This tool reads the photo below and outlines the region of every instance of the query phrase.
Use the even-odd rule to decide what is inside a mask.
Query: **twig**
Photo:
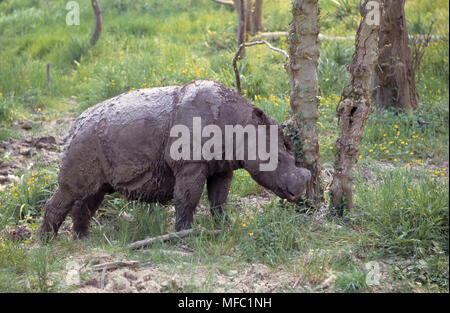
[[[47,83],[47,88],[50,88],[50,82],[51,84],[50,75],[50,63],[47,63],[46,67]]]
[[[235,6],[233,1],[219,0],[212,0],[215,2],[219,4],[225,5],[231,7],[233,7],[234,9]]]
[[[98,225],[101,231],[102,227],[102,226],[100,222],[94,217],[91,218],[98,224]]]
[[[133,243],[128,246],[131,249],[135,249],[157,242],[165,242],[185,237],[192,234],[197,235],[205,231],[205,229],[203,228],[194,228],[196,229],[191,229],[179,231],[180,232],[171,233],[155,237],[149,238],[139,241]],[[220,234],[221,230],[216,230],[211,233],[215,235]]]
[[[102,233],[104,237],[110,246],[114,246],[112,244],[103,231],[102,232],[103,225],[101,225],[101,223],[94,217],[91,218],[99,225],[100,230]]]
[[[423,36],[419,37],[418,36],[414,37],[411,41],[412,59],[412,67],[415,75],[419,72],[424,54],[425,54],[426,50],[430,43],[432,38],[431,32],[432,32],[434,24],[434,21],[432,21],[427,34]],[[422,80],[421,79],[420,75],[418,75],[418,81]]]
[[[106,240],[110,246],[114,246],[112,244],[105,234],[103,232],[103,235]]]
[[[106,272],[107,268],[105,266],[102,271],[101,281],[100,286],[101,289],[104,289],[104,287]]]
[[[240,75],[239,71],[237,67],[237,62],[239,58],[241,51],[243,48],[252,46],[256,45],[260,45],[264,44],[265,45],[270,49],[276,52],[282,53],[285,56],[286,60],[286,65],[289,58],[289,56],[287,52],[281,49],[273,47],[271,44],[264,40],[260,40],[262,41],[256,41],[248,43],[244,43],[240,45],[233,59],[233,66],[235,74],[236,80],[236,87],[239,94],[242,92],[241,87]]]
[[[302,275],[300,275],[293,285],[292,288],[293,289],[295,289],[299,283],[302,278]]]
[[[92,270],[99,271],[114,269],[121,267],[134,267],[138,265],[140,263],[137,261],[116,261],[112,262],[109,262],[95,265],[91,267]]]

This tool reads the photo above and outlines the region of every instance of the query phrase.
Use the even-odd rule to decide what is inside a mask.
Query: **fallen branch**
[[[409,35],[409,40],[415,40],[420,42],[430,40],[428,41],[436,42],[441,41],[447,39],[443,36],[429,35]],[[272,39],[280,37],[287,37],[289,32],[263,32],[254,37],[255,40]],[[328,41],[344,41],[353,40],[356,38],[353,36],[348,36],[344,37],[340,36],[330,36],[319,34],[319,40]]]
[[[175,250],[160,250],[160,252],[166,255],[174,255],[183,257],[192,256],[192,252],[186,252]]]
[[[184,230],[177,232],[163,235],[155,237],[149,238],[139,241],[137,241],[127,246],[131,249],[136,249],[157,242],[167,242],[172,240],[175,239],[183,238],[189,235],[197,235],[205,231],[205,229],[203,228],[196,228],[192,229]],[[215,235],[219,234],[222,231],[218,230],[214,230],[212,233]]]
[[[273,47],[273,46],[266,41],[264,40],[260,40],[262,41],[256,41],[248,43],[244,43],[240,45],[233,59],[233,67],[235,72],[237,93],[241,94],[241,88],[240,75],[239,71],[237,67],[237,62],[239,58],[242,49],[246,47],[248,47],[256,45],[260,45],[264,44],[265,45],[270,49],[276,52],[282,53],[285,56],[286,60],[286,65],[289,58],[289,56],[287,52],[281,49]]]
[[[138,265],[140,263],[137,261],[116,261],[112,262],[109,262],[95,265],[90,268],[96,271],[101,271],[119,268],[120,267],[134,267]]]
[[[264,39],[271,39],[281,37],[286,37],[288,36],[288,32],[264,32],[259,34],[253,39],[257,40]],[[326,36],[328,35],[319,34],[319,38],[320,40],[331,41],[339,41],[354,40],[354,37],[339,37],[341,36],[334,37]]]
[[[234,9],[235,6],[233,1],[219,0],[212,0],[215,2],[219,4],[225,5],[231,7],[233,7]]]

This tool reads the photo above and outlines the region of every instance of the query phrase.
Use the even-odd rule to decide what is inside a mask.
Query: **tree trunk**
[[[341,134],[336,143],[336,150],[333,179],[330,189],[331,206],[341,217],[345,209],[351,209],[353,206],[353,183],[354,177],[353,168],[358,159],[359,145],[364,132],[364,128],[370,114],[373,110],[373,78],[378,58],[378,36],[380,25],[379,21],[370,21],[369,17],[376,9],[380,17],[382,7],[379,5],[383,0],[372,1],[366,0],[364,4],[361,8],[362,21],[357,32],[353,57],[348,69],[351,75],[351,81],[349,85],[345,87],[342,93],[342,99],[337,108],[337,113],[341,130]],[[374,2],[378,3],[377,7],[372,6]]]
[[[247,34],[246,30],[247,24],[247,0],[234,0],[235,5],[237,12],[238,21],[238,25],[237,36],[238,46],[246,42],[246,38]],[[240,56],[239,54],[239,59],[245,58],[246,54],[246,53],[245,49],[241,49]]]
[[[412,60],[404,8],[405,4],[405,0],[385,0],[385,5],[384,13],[382,17],[379,35],[379,45],[380,53],[378,62],[380,67],[377,71],[376,82],[379,87],[376,96],[376,101],[379,106],[384,107],[395,107],[403,109],[414,109],[418,107],[419,97],[415,81],[415,74],[412,65]]]
[[[291,111],[293,124],[289,133],[297,155],[297,160],[300,165],[310,170],[312,178],[307,188],[307,196],[308,204],[312,206],[323,200],[323,190],[320,183],[319,142],[317,131],[317,121],[319,117],[320,90],[318,83],[318,67],[319,51],[318,46],[319,24],[319,15],[318,0],[294,0],[292,9],[293,19],[289,26],[288,40],[290,60],[287,66],[287,70],[290,77],[291,92],[290,99]]]
[[[95,29],[94,32],[91,37],[90,42],[93,47],[96,43],[100,35],[102,28],[102,17],[101,10],[98,4],[97,0],[91,0],[91,2],[94,12],[96,19]]]
[[[251,33],[252,34],[254,33],[253,14],[252,12],[253,8],[253,0],[246,0],[246,29],[247,33]]]
[[[263,29],[263,0],[255,0],[255,2],[252,20],[253,22],[253,33],[264,30]]]

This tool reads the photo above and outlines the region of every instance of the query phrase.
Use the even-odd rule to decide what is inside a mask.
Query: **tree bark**
[[[253,22],[253,33],[264,30],[263,29],[263,6],[264,0],[255,0],[255,2],[252,20]]]
[[[310,170],[312,178],[307,188],[307,201],[309,205],[314,206],[323,200],[323,190],[320,183],[319,144],[319,139],[317,131],[317,122],[319,115],[320,91],[318,81],[318,67],[319,51],[318,47],[319,23],[319,15],[318,0],[294,0],[292,10],[293,18],[290,24],[288,36],[290,60],[287,67],[290,78],[291,91],[290,98],[292,124],[289,131],[292,143],[296,151],[298,164]]]
[[[96,21],[95,28],[90,40],[91,45],[94,46],[98,40],[102,29],[102,15],[101,10],[97,1],[98,0],[91,0],[91,2],[94,12],[96,19]]]
[[[373,76],[377,65],[378,55],[378,36],[380,24],[368,22],[368,11],[375,9],[371,5],[374,1],[366,0],[361,9],[362,20],[356,35],[355,47],[355,51],[348,69],[351,75],[351,83],[345,87],[342,93],[341,101],[338,105],[337,112],[341,132],[340,136],[336,142],[336,151],[333,178],[330,190],[331,206],[341,217],[345,209],[351,209],[353,206],[353,183],[354,177],[353,168],[358,159],[359,145],[364,132],[364,128],[370,114],[373,110],[373,103],[372,99],[373,93]],[[377,0],[380,16],[382,9],[381,5],[383,0]]]
[[[394,107],[404,109],[414,109],[418,107],[419,97],[415,81],[415,74],[412,65],[412,59],[407,28],[404,8],[405,4],[405,0],[385,0],[385,6],[384,13],[381,20],[381,25],[379,35],[379,45],[380,53],[378,62],[380,67],[377,71],[376,82],[379,86],[376,96],[376,101],[379,106],[384,107]]]
[[[246,33],[247,23],[247,0],[234,0],[235,6],[237,10],[238,24],[237,36],[238,46],[246,42],[247,32]],[[239,58],[240,59],[244,58],[246,56],[246,52],[243,48],[240,53]]]
[[[251,33],[252,34],[254,33],[253,14],[252,12],[253,8],[253,0],[246,0],[246,29],[247,33]]]

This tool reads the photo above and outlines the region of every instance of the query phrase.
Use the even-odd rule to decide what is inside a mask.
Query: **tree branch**
[[[289,56],[287,52],[281,49],[274,47],[269,43],[266,41],[262,40],[260,41],[256,41],[248,43],[244,43],[240,45],[234,57],[232,62],[235,74],[236,80],[236,85],[237,91],[240,95],[242,91],[241,88],[240,75],[239,71],[237,67],[237,62],[239,58],[242,49],[246,47],[254,46],[255,45],[260,45],[264,44],[265,45],[270,49],[276,52],[281,53],[285,56],[286,60],[286,64],[289,59]]]
[[[91,2],[94,12],[96,19],[95,29],[90,40],[92,46],[94,46],[96,43],[100,35],[102,28],[102,17],[101,10],[97,1],[98,0],[91,0]]]

